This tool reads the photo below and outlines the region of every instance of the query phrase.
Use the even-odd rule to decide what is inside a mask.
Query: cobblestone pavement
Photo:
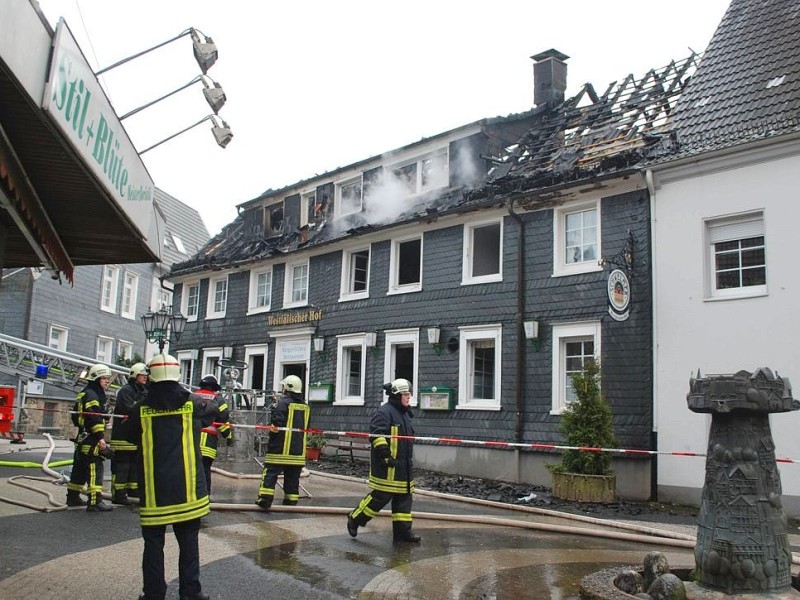
[[[299,507],[277,507],[269,514],[254,506],[259,474],[250,472],[231,476],[215,472],[212,491],[213,512],[205,518],[200,540],[203,590],[217,600],[269,597],[292,599],[340,599],[378,600],[401,599],[577,598],[580,577],[609,566],[639,564],[647,550],[664,550],[672,565],[691,565],[692,547],[667,546],[659,539],[644,538],[641,533],[565,518],[416,494],[414,528],[423,538],[421,545],[393,545],[390,518],[376,518],[353,539],[345,531],[345,515],[368,491],[363,482],[336,478],[313,472],[301,480],[305,491]],[[141,584],[141,540],[136,507],[117,507],[110,513],[89,513],[79,508],[42,512],[0,501],[0,529],[4,542],[0,564],[0,598],[74,598],[83,600],[137,598]],[[46,507],[46,496],[12,484],[25,483],[49,492],[57,502],[63,501],[66,491],[36,469],[0,466],[0,497]],[[42,462],[46,442],[30,439],[26,451],[8,454],[13,447],[0,444],[0,461]],[[166,563],[170,600],[177,598],[177,547],[168,535]],[[68,443],[61,442],[51,461],[71,457]],[[671,522],[669,528],[693,535],[693,527]],[[42,479],[20,479],[23,475]]]

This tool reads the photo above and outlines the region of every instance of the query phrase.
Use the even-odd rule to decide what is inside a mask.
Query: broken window
[[[358,178],[343,183],[338,186],[339,209],[338,216],[340,216],[361,211],[362,207],[362,181],[360,175]]]
[[[448,165],[446,148],[417,159],[407,164],[394,168],[392,172],[394,178],[410,195],[447,186],[448,182]]]
[[[322,215],[321,206],[317,202],[316,190],[302,195],[301,207],[305,212],[305,218],[301,220],[301,225],[317,223],[322,220]]]
[[[282,232],[284,216],[283,213],[283,203],[269,207],[267,207],[265,211],[265,218],[264,229],[266,237],[279,234]]]
[[[417,162],[395,169],[393,173],[394,177],[407,192],[409,195],[417,193]]]
[[[390,262],[392,274],[390,293],[403,293],[413,291],[419,291],[421,287],[422,255],[422,237],[410,239],[393,241]]]

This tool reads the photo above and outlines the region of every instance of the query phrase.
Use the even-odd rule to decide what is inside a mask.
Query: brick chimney
[[[534,75],[534,106],[546,105],[553,107],[561,103],[565,98],[567,78],[567,66],[565,61],[570,57],[554,49],[550,49],[532,56]]]

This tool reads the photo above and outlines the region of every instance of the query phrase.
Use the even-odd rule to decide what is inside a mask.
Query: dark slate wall
[[[425,231],[423,246],[423,291],[416,293],[388,295],[390,240],[372,243],[368,300],[338,302],[342,254],[340,249],[310,258],[309,304],[324,310],[318,333],[326,337],[326,352],[310,356],[309,381],[335,382],[336,335],[372,330],[379,332],[377,348],[366,353],[366,407],[345,407],[316,403],[312,405],[313,426],[336,430],[366,430],[372,413],[382,400],[385,330],[420,327],[418,386],[458,387],[458,350],[446,350],[447,340],[459,337],[459,326],[502,323],[502,411],[419,411],[414,425],[421,436],[458,436],[466,439],[513,440],[516,424],[517,305],[519,224],[512,216],[504,215],[503,282],[461,286],[463,229],[461,225]],[[616,433],[624,447],[647,448],[652,422],[651,313],[649,263],[649,207],[646,192],[635,192],[602,199],[602,253],[607,259],[622,250],[630,231],[635,241],[630,318],[623,322],[614,321],[607,313],[607,279],[609,270],[564,277],[553,277],[553,210],[520,213],[525,233],[525,317],[539,319],[541,346],[538,350],[527,340],[524,344],[522,441],[548,443],[560,441],[559,417],[551,414],[552,324],[583,320],[601,320],[604,389],[612,407]],[[246,317],[249,274],[245,271],[230,275],[227,319],[189,325],[179,348],[233,345],[242,359],[243,345],[267,341],[266,314]],[[273,311],[282,307],[284,276],[283,263],[273,268]],[[426,326],[441,325],[442,354],[438,356],[427,342]],[[207,283],[205,279],[201,288],[201,315],[205,314]],[[273,355],[270,351],[267,384],[272,385]]]
[[[0,332],[14,337],[24,338],[26,325],[28,318],[29,304],[32,291],[33,277],[30,269],[25,268],[21,269],[14,268],[1,271],[3,278],[0,282]]]

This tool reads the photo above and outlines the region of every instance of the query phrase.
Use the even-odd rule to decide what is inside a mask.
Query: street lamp
[[[177,132],[139,152],[140,156],[145,153],[191,129],[201,124],[207,120],[211,120],[213,125],[211,130],[218,145],[224,149],[233,138],[233,134],[227,123],[216,115],[210,114],[199,121]],[[216,119],[219,119],[223,125],[219,125]]]
[[[185,328],[188,319],[180,313],[173,313],[165,307],[163,307],[154,313],[150,308],[141,318],[142,323],[146,338],[150,343],[158,343],[159,353],[163,353],[164,346],[168,342],[179,340]]]

